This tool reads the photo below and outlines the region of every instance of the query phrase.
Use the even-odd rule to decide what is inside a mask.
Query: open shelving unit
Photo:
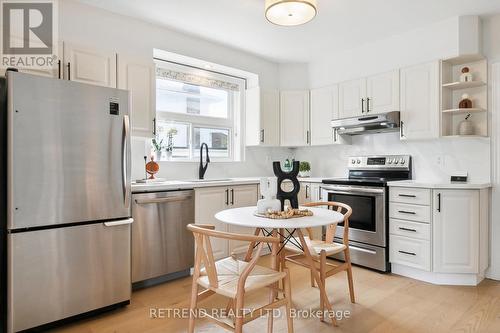
[[[482,55],[467,55],[448,59],[442,61],[441,72],[441,136],[450,138],[463,137],[488,137],[488,117],[487,106],[488,102],[487,93],[487,61]],[[464,120],[468,113],[472,114],[469,120],[473,122],[474,126],[474,135],[463,136],[459,135],[458,131],[459,123]],[[472,76],[472,81],[466,82],[460,82],[460,75],[463,67],[468,67]],[[472,108],[458,108],[463,94],[468,94],[469,98],[472,102]]]

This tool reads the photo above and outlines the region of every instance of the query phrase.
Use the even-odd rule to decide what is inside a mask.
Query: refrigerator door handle
[[[105,222],[103,223],[105,227],[111,227],[123,225],[131,224],[134,222],[133,218],[129,218],[127,219],[115,221]]]
[[[128,115],[124,115],[123,118],[124,123],[124,127],[122,147],[123,148],[122,155],[122,163],[123,183],[124,199],[125,207],[129,209],[131,198],[131,186],[128,175],[128,146],[130,131],[130,123]]]

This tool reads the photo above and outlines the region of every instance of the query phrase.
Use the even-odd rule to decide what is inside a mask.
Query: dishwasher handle
[[[192,195],[185,195],[181,196],[175,196],[159,198],[136,199],[135,198],[135,203],[138,204],[152,204],[165,203],[178,201],[187,200],[192,198]]]

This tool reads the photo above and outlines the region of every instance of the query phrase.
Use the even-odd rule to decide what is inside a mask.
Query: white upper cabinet
[[[246,124],[246,146],[256,146],[260,145],[265,146],[279,146],[279,92],[276,90],[263,90],[258,87],[246,89],[246,94],[245,98],[246,104],[246,110],[245,114]]]
[[[369,114],[373,114],[399,110],[400,99],[399,88],[399,70],[395,70],[389,72],[373,75],[365,78],[344,82],[339,85],[339,118],[355,117]]]
[[[393,111],[398,111],[400,107],[400,85],[399,70],[392,71],[371,76],[366,78],[367,91],[365,109],[367,113],[371,114],[388,112]]]
[[[73,44],[64,43],[64,78],[73,81],[96,85],[116,88],[117,84],[116,52],[99,50],[85,47],[81,47]]]
[[[301,146],[305,146],[310,143],[309,120],[309,91],[299,90],[301,91],[281,91],[280,96],[280,142],[281,146],[289,146],[294,147]]]
[[[154,136],[154,120],[156,112],[155,107],[155,66],[152,57],[135,57],[119,54],[118,57],[118,88],[122,89],[129,90],[130,104],[130,115],[131,119],[132,135],[137,136],[150,137]]]
[[[433,226],[433,268],[434,272],[443,273],[479,273],[479,247],[480,219],[480,199],[479,190],[433,190],[434,203]]]
[[[362,78],[364,79],[360,79],[344,82],[339,84],[338,88],[339,92],[339,118],[344,118],[353,117],[365,114],[366,90],[366,79]]]
[[[338,118],[338,85],[311,90],[310,95],[310,123],[311,131],[310,133],[311,145],[325,145],[333,143],[333,131],[331,125],[331,120]]]
[[[440,75],[440,65],[437,61],[401,69],[400,77],[401,85],[401,139],[430,139],[439,137]]]

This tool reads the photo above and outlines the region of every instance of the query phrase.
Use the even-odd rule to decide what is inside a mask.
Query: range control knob
[[[351,161],[351,164],[355,164],[356,162],[355,158],[354,160],[353,158]]]
[[[388,164],[392,164],[392,159],[388,159],[387,162]]]
[[[401,158],[400,161],[401,164],[405,164],[405,162],[406,162],[404,158]]]
[[[361,162],[361,160],[359,158],[357,161],[357,164],[360,164]]]
[[[400,163],[399,162],[397,159],[393,162],[396,164]]]

